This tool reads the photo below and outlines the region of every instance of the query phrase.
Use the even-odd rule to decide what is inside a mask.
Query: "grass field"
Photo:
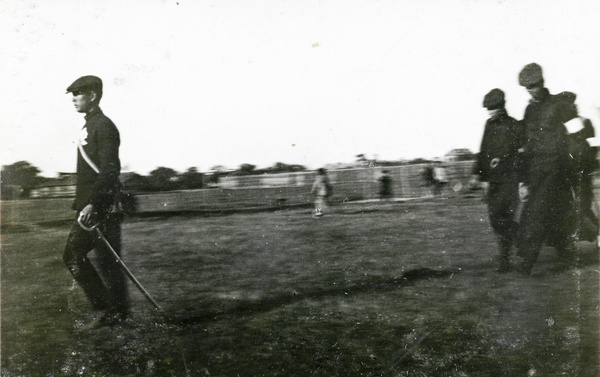
[[[497,248],[489,227],[486,208],[480,199],[455,196],[449,199],[411,201],[404,203],[338,204],[325,218],[313,219],[309,209],[292,209],[270,212],[234,214],[225,216],[133,218],[123,223],[124,260],[168,314],[162,318],[131,284],[133,311],[131,326],[85,330],[82,325],[91,319],[87,301],[61,262],[69,224],[31,224],[2,228],[2,376],[524,376],[599,376],[599,273],[596,255],[582,254],[585,266],[562,269],[551,248],[544,249],[531,277],[495,273],[493,261]]]

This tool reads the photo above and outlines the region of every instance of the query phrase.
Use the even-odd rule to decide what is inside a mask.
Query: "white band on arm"
[[[573,134],[583,130],[584,126],[581,118],[580,117],[576,117],[565,123],[564,124],[569,134]]]

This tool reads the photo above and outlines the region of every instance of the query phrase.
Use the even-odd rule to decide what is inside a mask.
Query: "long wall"
[[[382,170],[387,169],[392,178],[394,197],[411,198],[429,196],[432,188],[426,185],[422,176],[427,164],[416,164],[390,167],[377,167],[335,170],[327,171],[334,189],[334,196],[346,195],[349,200],[376,198],[379,190],[378,181],[382,174]],[[295,187],[310,186],[314,180],[315,171],[308,172],[269,174],[250,176],[228,176],[220,179],[219,188],[228,189],[282,187]],[[471,177],[472,161],[446,163],[445,166],[449,181],[448,187],[457,192],[465,190]]]
[[[218,188],[137,194],[138,208],[139,212],[216,211],[272,207],[277,208],[290,205],[309,205],[313,202],[310,191],[315,172],[294,173],[296,174],[227,178],[222,187]],[[74,214],[71,208],[73,198],[41,198],[24,200],[3,200],[0,206],[2,225],[9,224],[73,219]],[[377,180],[381,174],[381,167],[359,169],[337,170],[329,172],[335,189],[331,201],[333,205],[340,204],[346,201],[377,198],[378,186]],[[409,165],[387,168],[393,179],[394,196],[398,198],[414,198],[431,196],[431,188],[425,185],[422,175],[426,165]],[[468,192],[468,185],[471,175],[472,162],[459,162],[446,165],[449,181],[447,195],[460,195]],[[600,198],[600,171],[594,175],[594,184],[596,199]]]

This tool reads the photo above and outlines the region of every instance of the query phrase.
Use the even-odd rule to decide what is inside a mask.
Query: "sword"
[[[163,309],[161,307],[152,297],[149,293],[142,285],[132,273],[125,264],[117,253],[104,236],[98,227],[99,223],[89,227],[83,224],[80,216],[77,221],[80,227],[85,230],[89,232],[95,231],[96,235],[100,238],[113,254],[116,260],[119,265],[130,279],[143,294],[152,304],[159,312],[164,313]]]

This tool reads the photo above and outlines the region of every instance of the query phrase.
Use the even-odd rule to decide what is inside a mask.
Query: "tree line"
[[[181,173],[171,168],[165,167],[158,167],[145,176],[134,172],[122,174],[121,181],[124,190],[134,192],[149,192],[194,189],[198,189],[215,186],[223,176],[240,176],[281,173],[298,172],[307,171],[306,167],[302,165],[278,162],[267,168],[257,169],[256,165],[245,163],[241,164],[237,169],[228,169],[221,165],[213,166],[209,173],[201,173],[194,166]],[[65,175],[58,178],[48,178],[38,175],[42,171],[27,161],[19,161],[10,165],[2,166],[0,177],[1,199],[26,198],[30,197],[32,190],[38,187],[59,183],[65,179]],[[376,158],[369,158],[364,154],[357,154],[355,166],[393,166],[426,163],[431,161],[421,158],[405,161],[383,161]],[[464,148],[460,153],[458,160],[470,160],[476,156]]]
[[[181,173],[169,167],[158,167],[145,176],[134,172],[121,174],[121,182],[125,191],[145,192],[198,189],[217,184],[223,176],[238,176],[306,171],[306,166],[277,162],[273,166],[258,170],[255,165],[246,163],[242,164],[236,169],[231,170],[219,165],[213,167],[210,173],[199,172],[194,166]],[[48,178],[38,175],[42,171],[27,161],[19,161],[10,165],[3,166],[0,175],[0,186],[2,190],[1,199],[26,198],[30,197],[32,190],[38,187],[46,186],[64,181],[70,174],[64,174],[58,178]]]

